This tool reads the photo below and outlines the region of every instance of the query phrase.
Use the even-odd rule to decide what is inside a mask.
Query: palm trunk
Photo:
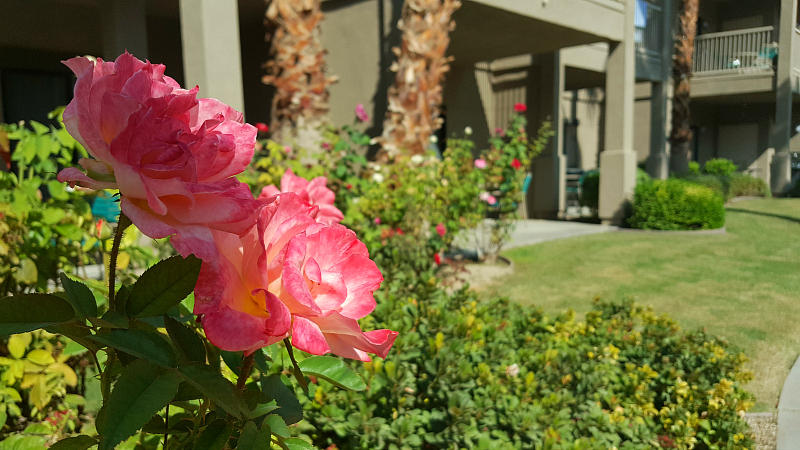
[[[676,51],[673,61],[673,74],[674,88],[672,118],[672,129],[670,135],[671,150],[670,167],[671,171],[678,173],[687,173],[690,154],[690,143],[692,138],[690,108],[690,80],[692,73],[692,66],[694,43],[696,35],[699,0],[684,0],[680,20],[681,27],[676,40]]]
[[[461,5],[460,0],[406,0],[398,26],[402,33],[402,47],[393,49],[399,59],[391,66],[396,75],[394,84],[389,90],[389,105],[382,136],[379,140],[385,156],[393,157],[402,153],[412,155],[425,153],[431,134],[441,126],[440,111],[442,100],[442,82],[449,67],[450,58],[445,56],[449,41],[449,33],[455,26],[451,16]]]
[[[273,101],[271,130],[273,138],[282,143],[297,138],[319,128],[322,124],[326,123],[329,109],[329,86],[336,82],[336,77],[327,76],[325,59],[326,51],[322,46],[320,40],[320,25],[323,19],[319,0],[272,0],[266,13],[267,22],[275,31],[267,36],[272,38],[271,59],[265,64],[267,75],[262,78],[262,82],[275,86],[276,92]],[[299,143],[305,147],[312,146],[316,143]],[[308,130],[298,133],[298,129]]]

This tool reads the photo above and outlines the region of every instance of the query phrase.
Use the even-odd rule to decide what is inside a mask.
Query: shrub
[[[694,161],[690,161],[688,164],[688,174],[692,175],[696,175],[700,174],[700,166],[698,162]]]
[[[730,160],[723,158],[716,158],[706,161],[704,168],[704,172],[711,175],[727,176],[732,174],[736,172],[737,168],[735,164]]]
[[[742,196],[771,197],[771,192],[765,181],[759,178],[755,178],[749,175],[740,173],[734,173],[729,176],[728,181],[729,185],[728,187],[727,198]]]
[[[633,214],[629,221],[632,227],[641,229],[662,230],[688,230],[721,228],[724,224],[725,211],[723,197],[709,188],[679,179],[668,179],[666,180],[655,180],[637,185],[635,192],[633,206]]]
[[[582,206],[589,207],[595,214],[597,210],[599,202],[599,182],[600,172],[597,170],[586,171],[581,178],[580,183],[580,194],[579,201]]]
[[[308,397],[300,398],[306,412],[298,430],[320,448],[357,449],[516,449],[520,448],[585,449],[719,448],[738,449],[752,448],[752,439],[740,414],[752,405],[752,397],[741,388],[752,376],[744,370],[745,356],[730,351],[726,342],[700,331],[683,333],[673,320],[631,303],[614,304],[597,302],[584,321],[577,321],[572,311],[550,319],[540,311],[498,298],[482,303],[473,292],[464,288],[449,295],[431,284],[425,297],[397,296],[390,281],[373,315],[375,327],[391,326],[401,331],[394,350],[385,361],[377,359],[358,368],[370,387],[363,393],[341,391],[322,381]]]

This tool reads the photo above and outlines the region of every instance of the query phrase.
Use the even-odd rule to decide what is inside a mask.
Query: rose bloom
[[[442,223],[438,223],[435,228],[436,232],[441,236],[439,237],[444,237],[446,233],[446,228],[444,224]]]
[[[504,128],[496,127],[494,131],[496,132],[494,133],[500,136],[504,136],[505,132]]]
[[[355,109],[355,113],[359,121],[365,122],[369,120],[369,117],[365,110],[364,106],[362,103],[358,103]]]
[[[265,186],[258,198],[264,200],[274,196],[283,192],[291,192],[296,194],[302,199],[311,205],[315,205],[319,207],[319,211],[316,217],[318,222],[328,224],[340,222],[344,217],[343,213],[339,209],[334,206],[335,196],[334,192],[327,187],[327,177],[317,177],[310,181],[295,175],[291,169],[287,169],[281,180],[281,185],[280,189],[272,185]]]
[[[435,255],[434,253],[434,260],[435,264],[440,265],[441,265],[441,258],[440,254],[436,253]]]
[[[484,159],[479,159],[481,158],[474,160],[474,167],[478,169],[482,169],[486,168],[487,163],[486,162]]]
[[[514,158],[511,164],[511,168],[512,166],[515,170],[519,170],[522,166],[522,165],[518,158]]]
[[[212,229],[242,235],[255,223],[260,203],[253,199],[248,187],[235,178],[249,163],[253,156],[257,130],[244,122],[241,114],[216,99],[196,99],[197,87],[185,91],[172,79],[164,75],[165,66],[142,62],[126,52],[113,63],[86,57],[74,58],[64,62],[77,76],[73,99],[66,108],[63,117],[67,131],[83,145],[93,158],[83,158],[79,162],[85,173],[77,168],[66,168],[57,175],[59,181],[94,189],[118,189],[121,195],[120,210],[146,235],[155,239],[173,235],[171,243],[184,257],[191,253],[205,260],[217,257]]]
[[[215,261],[203,263],[195,292],[195,314],[202,315],[202,325],[209,340],[223,350],[249,353],[288,337],[296,348],[315,355],[332,353],[349,358],[370,361],[369,352],[385,358],[398,333],[387,329],[362,332],[357,321],[372,312],[376,305],[373,293],[381,284],[382,276],[376,265],[370,259],[365,245],[358,240],[354,232],[338,224],[326,225],[318,223],[314,217],[318,207],[310,205],[293,193],[283,193],[275,197],[260,211],[257,226],[242,237],[214,231],[214,237],[222,257]]]
[[[514,111],[518,113],[523,113],[527,111],[527,106],[524,104],[519,102],[514,104]]]
[[[488,204],[493,205],[494,205],[497,203],[497,199],[493,195],[489,195],[486,200]]]
[[[262,123],[260,122],[255,124],[257,131],[263,133],[268,133],[269,131],[269,127],[266,123]]]

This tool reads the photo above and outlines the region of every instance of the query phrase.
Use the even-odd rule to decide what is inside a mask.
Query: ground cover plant
[[[800,201],[793,199],[740,200],[727,206],[726,234],[698,236],[637,235],[625,233],[611,233],[580,237],[511,250],[504,254],[515,263],[515,274],[483,289],[484,295],[499,294],[508,296],[513,300],[542,307],[549,315],[574,307],[581,315],[588,309],[587,300],[598,296],[607,300],[633,299],[660,312],[669,313],[687,329],[703,327],[710,332],[728,339],[734,346],[743,350],[752,361],[747,365],[756,375],[747,388],[756,395],[756,411],[772,411],[776,406],[783,382],[797,356],[800,345],[800,309],[794,299],[800,286],[798,255],[800,246],[794,238],[800,221]]]

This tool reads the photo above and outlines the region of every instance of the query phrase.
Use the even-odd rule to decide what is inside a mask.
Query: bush
[[[683,333],[673,320],[631,303],[613,304],[597,302],[584,321],[577,321],[572,311],[550,319],[540,311],[498,298],[481,303],[474,292],[465,289],[449,294],[430,283],[423,298],[395,295],[393,282],[378,300],[374,326],[400,329],[400,335],[387,361],[377,359],[358,368],[370,388],[364,392],[343,392],[322,381],[308,397],[302,399],[306,419],[297,431],[311,438],[318,448],[359,449],[499,449],[542,448],[553,449],[752,448],[752,439],[740,414],[752,405],[752,397],[741,388],[753,376],[744,370],[745,356],[730,352],[727,343],[701,331]]]
[[[732,198],[742,196],[771,197],[771,192],[765,181],[759,178],[754,178],[749,175],[740,173],[734,173],[729,176],[728,181],[729,185],[728,187],[727,198]]]
[[[633,206],[633,214],[629,221],[633,228],[656,230],[683,230],[714,229],[724,226],[725,211],[724,206],[724,199],[720,194],[705,186],[679,179],[669,179],[665,180],[657,180],[637,185],[635,192]]]
[[[730,160],[723,158],[717,158],[706,161],[704,168],[704,172],[711,175],[728,176],[736,172],[737,168],[735,164]]]
[[[579,201],[581,206],[588,207],[595,213],[597,212],[599,201],[599,181],[600,173],[597,169],[585,172],[580,181],[580,194]]]

